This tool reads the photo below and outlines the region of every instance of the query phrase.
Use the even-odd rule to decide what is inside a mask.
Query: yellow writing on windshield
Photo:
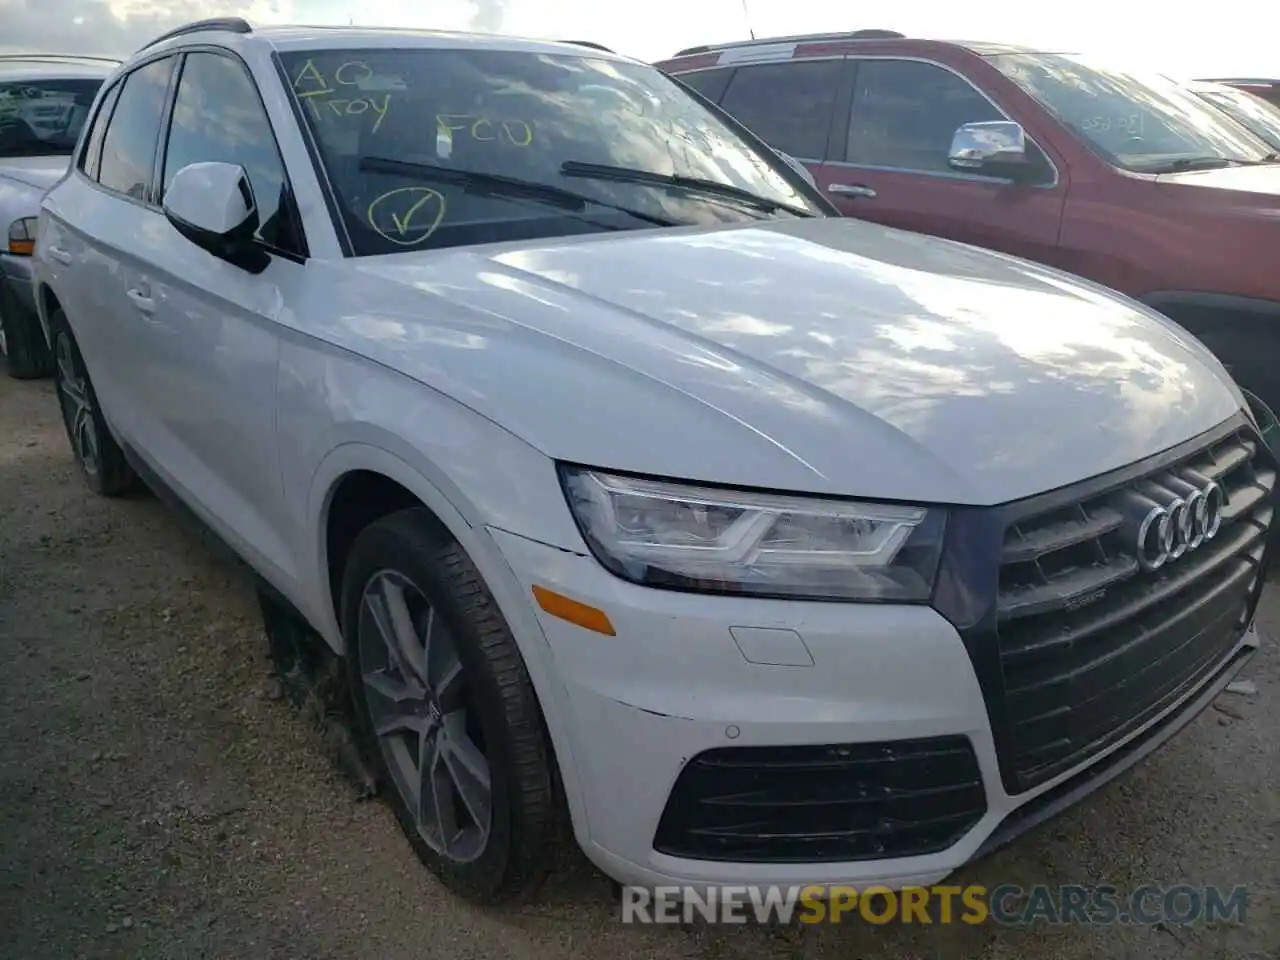
[[[394,189],[380,195],[371,202],[365,212],[371,228],[387,241],[400,246],[416,246],[426,241],[438,228],[444,216],[447,205],[446,199],[436,191],[419,185]]]
[[[296,94],[311,111],[314,119],[319,120],[324,116],[358,116],[369,112],[375,116],[371,130],[376,133],[386,116],[391,94],[386,93],[379,97],[361,93],[359,85],[373,77],[373,69],[361,61],[347,61],[338,66],[329,78],[308,58],[293,80],[293,88]]]
[[[519,147],[528,147],[532,142],[534,134],[532,125],[526,121],[517,119],[501,119],[477,114],[436,114],[438,137],[453,141],[455,131],[478,142],[491,142],[498,141]]]

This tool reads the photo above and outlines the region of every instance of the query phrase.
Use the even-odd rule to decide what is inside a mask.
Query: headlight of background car
[[[37,237],[38,217],[28,217],[13,221],[8,228],[8,249],[11,254],[26,256],[32,255]]]
[[[941,550],[946,513],[934,508],[746,492],[624,477],[581,468],[561,467],[561,475],[569,505],[592,552],[611,572],[632,582],[658,587],[770,597],[857,601],[926,601],[930,596]]]

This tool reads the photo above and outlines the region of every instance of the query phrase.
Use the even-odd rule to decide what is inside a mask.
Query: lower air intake
[[[913,856],[936,852],[951,846],[976,824],[986,811],[985,794],[974,750],[966,737],[949,737],[846,745],[718,748],[698,755],[686,765],[674,786],[653,842],[658,852],[677,857],[704,860],[765,863],[838,862]]]

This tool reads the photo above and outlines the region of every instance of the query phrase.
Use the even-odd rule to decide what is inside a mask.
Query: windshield
[[[63,155],[70,155],[74,150],[82,127],[101,83],[99,79],[43,79],[18,81],[0,81],[0,158]]]
[[[1259,162],[1271,154],[1271,148],[1243,127],[1181,85],[1167,78],[1143,75],[1102,66],[1083,56],[1050,54],[1007,54],[990,57],[992,63],[1057,117],[1067,127],[1112,164],[1137,172],[1159,172],[1202,160],[1224,165],[1234,162]]]
[[[356,256],[611,230],[650,229],[656,225],[736,223],[754,219],[828,214],[790,182],[783,161],[746,141],[659,71],[644,65],[582,55],[550,55],[487,49],[399,49],[310,51],[280,55],[303,115],[313,134]]]
[[[1196,90],[1201,97],[1221,109],[1264,141],[1274,150],[1280,150],[1280,109],[1252,94],[1245,91],[1227,87]]]

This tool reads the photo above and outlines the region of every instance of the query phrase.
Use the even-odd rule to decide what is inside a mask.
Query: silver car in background
[[[51,367],[50,355],[41,330],[31,292],[31,260],[40,201],[46,191],[64,174],[95,96],[104,79],[120,64],[112,59],[51,54],[24,53],[0,55],[0,353],[6,357],[9,375],[24,379],[49,374]]]

